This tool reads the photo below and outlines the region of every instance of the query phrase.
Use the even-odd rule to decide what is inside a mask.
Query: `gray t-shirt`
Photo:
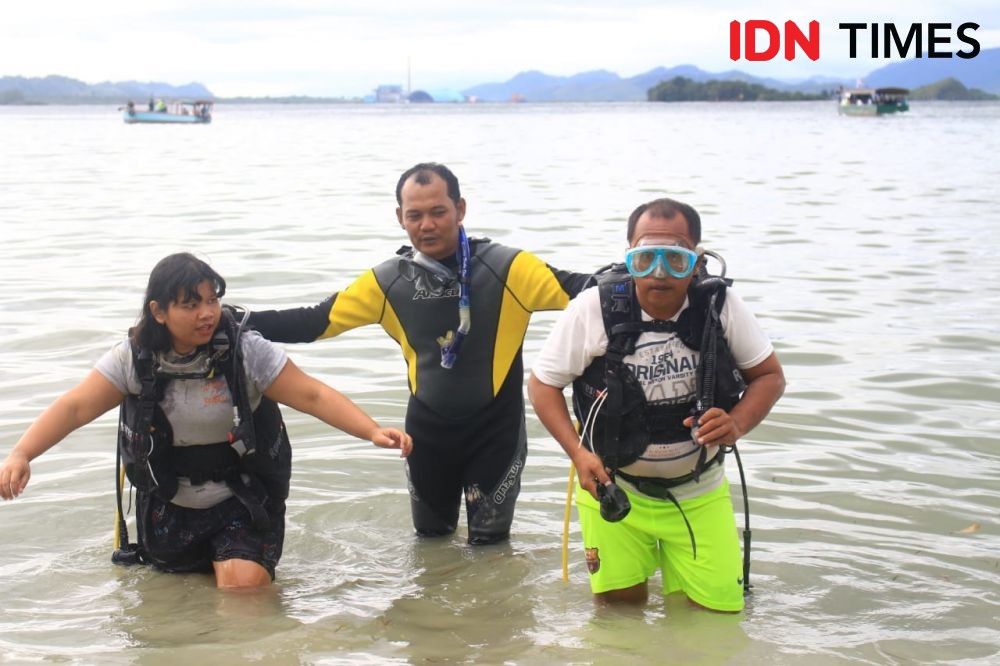
[[[224,375],[208,379],[175,379],[168,382],[160,405],[173,430],[175,446],[193,446],[226,441],[233,425],[234,413],[231,395]],[[255,331],[249,331],[240,336],[247,381],[247,391],[251,407],[256,410],[264,393],[288,362],[285,351],[262,337]],[[94,367],[122,393],[138,395],[141,385],[133,363],[129,342],[125,340],[107,352]],[[177,495],[170,501],[179,506],[193,508],[209,508],[233,495],[223,482],[208,482],[194,487],[187,478],[180,477]],[[173,372],[185,372],[205,365],[205,353],[201,352],[189,357],[181,357],[169,351],[158,355],[159,364]]]

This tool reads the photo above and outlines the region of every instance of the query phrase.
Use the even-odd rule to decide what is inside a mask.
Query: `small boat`
[[[161,102],[155,104],[151,102],[152,110],[138,110],[131,100],[123,109],[123,119],[126,124],[145,123],[203,124],[211,123],[213,102],[206,100],[196,100],[194,101],[181,101],[168,104]]]
[[[842,91],[838,107],[839,112],[846,115],[873,116],[905,112],[909,110],[907,98],[909,90],[905,88],[893,87],[886,87],[882,88],[869,88],[847,89]]]

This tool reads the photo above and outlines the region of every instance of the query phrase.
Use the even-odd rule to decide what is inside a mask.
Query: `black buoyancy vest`
[[[698,416],[714,405],[728,411],[738,402],[746,386],[724,338],[720,315],[731,280],[710,277],[704,271],[693,281],[688,291],[689,307],[682,312],[677,321],[643,321],[632,278],[620,263],[597,275],[603,321],[609,342],[605,356],[595,359],[573,383],[573,408],[581,427],[593,422],[582,434],[585,445],[600,456],[606,466],[615,471],[637,460],[652,441],[669,442],[690,438],[690,431],[682,425],[688,415]],[[636,341],[642,332],[674,332],[686,347],[701,352],[696,377],[696,398],[686,403],[674,405],[649,405],[641,385],[622,360],[635,351]],[[594,405],[606,390],[603,404]]]
[[[219,371],[225,376],[235,409],[234,425],[229,435],[229,441],[205,445],[174,447],[171,427],[160,405],[166,384],[174,378],[157,374],[153,352],[132,346],[133,361],[142,386],[139,395],[126,395],[120,411],[118,440],[120,453],[129,482],[139,491],[154,493],[168,501],[176,495],[179,476],[188,477],[194,485],[212,480],[225,482],[250,511],[257,527],[267,526],[267,517],[261,504],[243,483],[242,474],[249,474],[251,481],[262,484],[270,500],[280,500],[288,497],[291,468],[291,447],[278,405],[264,396],[256,410],[250,409],[240,338],[242,326],[236,321],[232,308],[224,306],[220,324],[210,345],[214,372]]]

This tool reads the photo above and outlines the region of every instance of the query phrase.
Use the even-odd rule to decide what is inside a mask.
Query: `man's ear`
[[[403,220],[401,207],[397,207],[395,210],[397,219],[401,228],[405,228],[405,226]]]
[[[461,196],[456,205],[457,213],[457,219],[460,224],[464,219],[466,212],[466,200]]]

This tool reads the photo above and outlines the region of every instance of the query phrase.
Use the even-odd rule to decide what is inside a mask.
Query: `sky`
[[[563,76],[603,69],[627,78],[658,67],[691,64],[713,73],[736,68],[751,74],[792,80],[819,76],[859,78],[893,60],[870,58],[870,29],[860,33],[859,57],[849,58],[848,31],[837,28],[840,23],[894,23],[903,35],[911,24],[952,23],[946,50],[969,51],[955,33],[959,25],[970,21],[981,26],[970,34],[985,48],[1000,47],[1000,1],[958,0],[937,3],[918,0],[810,2],[786,0],[756,0],[752,2],[681,0],[89,0],[11,0],[0,6],[0,76],[37,77],[56,74],[94,83],[105,81],[159,81],[177,85],[199,81],[217,96],[363,96],[382,83],[427,90],[462,89],[481,83],[505,81],[530,69]],[[800,52],[792,62],[780,56],[768,62],[731,61],[728,24],[732,21],[765,20],[780,26],[791,19],[805,31],[812,19],[820,23],[820,58],[814,62]]]

